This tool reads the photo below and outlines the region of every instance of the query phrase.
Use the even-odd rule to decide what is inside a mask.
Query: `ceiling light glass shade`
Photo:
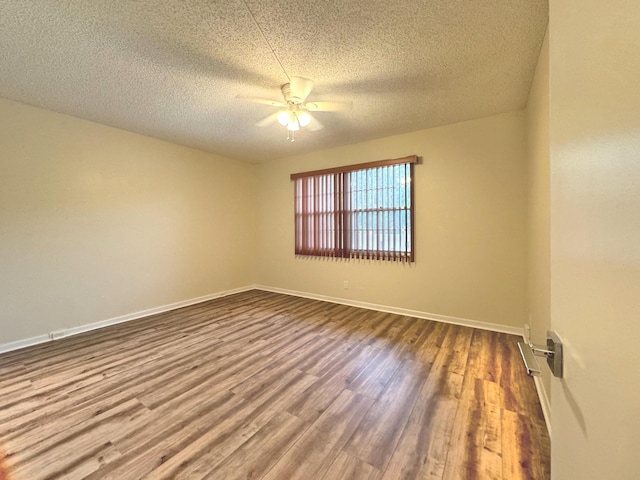
[[[287,111],[282,110],[277,116],[277,120],[281,125],[285,126],[289,124],[290,122],[290,113]]]
[[[311,118],[310,114],[305,111],[304,111],[298,115],[298,121],[300,126],[302,127],[306,127],[311,122]]]
[[[286,128],[290,131],[298,131],[300,128],[300,123],[296,114],[292,114],[290,118],[290,120]]]

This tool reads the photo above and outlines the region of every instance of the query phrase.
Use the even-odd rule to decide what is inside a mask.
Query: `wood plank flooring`
[[[549,440],[532,379],[525,372],[513,336],[266,292],[250,291],[26,349],[0,355],[0,462],[6,469],[5,480],[74,479],[201,479],[330,480],[465,479],[550,479]]]

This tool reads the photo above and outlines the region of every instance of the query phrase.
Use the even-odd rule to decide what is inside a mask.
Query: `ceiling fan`
[[[352,102],[320,101],[306,101],[315,84],[311,80],[301,77],[291,77],[291,81],[282,85],[281,90],[284,101],[277,101],[254,97],[238,96],[237,98],[251,102],[269,105],[280,109],[255,124],[260,127],[265,127],[277,122],[286,127],[288,133],[287,140],[295,141],[294,133],[307,125],[312,132],[324,127],[310,112],[348,111],[352,108]]]

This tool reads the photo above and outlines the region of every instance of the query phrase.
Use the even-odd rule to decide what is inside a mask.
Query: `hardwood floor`
[[[10,480],[66,479],[266,479],[270,480],[523,479],[550,479],[549,440],[532,379],[526,375],[513,336],[260,291],[250,291],[0,356],[0,455]]]

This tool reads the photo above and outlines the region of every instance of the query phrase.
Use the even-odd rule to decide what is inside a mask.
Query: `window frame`
[[[418,162],[418,157],[413,155],[404,157],[291,174],[289,179],[294,180],[294,219],[295,241],[294,249],[297,256],[351,258],[362,259],[373,259],[406,262],[415,262],[415,199],[414,167]],[[403,250],[391,250],[352,248],[351,237],[353,230],[347,224],[355,211],[349,208],[349,196],[353,191],[349,183],[350,173],[404,164],[408,169],[410,185],[408,199],[409,207],[388,207],[368,208],[359,211],[377,212],[408,211],[402,218],[408,223],[408,234],[405,241],[409,246]],[[313,202],[314,207],[319,204],[325,207],[332,203],[330,210],[317,210],[306,212],[303,204],[309,193],[309,181],[313,179],[313,190],[322,192],[321,196],[329,197],[327,178],[333,183],[332,202],[324,198],[320,200],[316,193]],[[327,230],[319,230],[319,222],[324,222],[324,229],[333,216],[333,239],[327,234]],[[312,231],[314,248],[304,248],[309,242],[310,236],[304,235]],[[325,191],[318,186],[322,180]],[[313,226],[309,227],[309,220],[314,222]],[[376,227],[375,232],[381,230]]]

